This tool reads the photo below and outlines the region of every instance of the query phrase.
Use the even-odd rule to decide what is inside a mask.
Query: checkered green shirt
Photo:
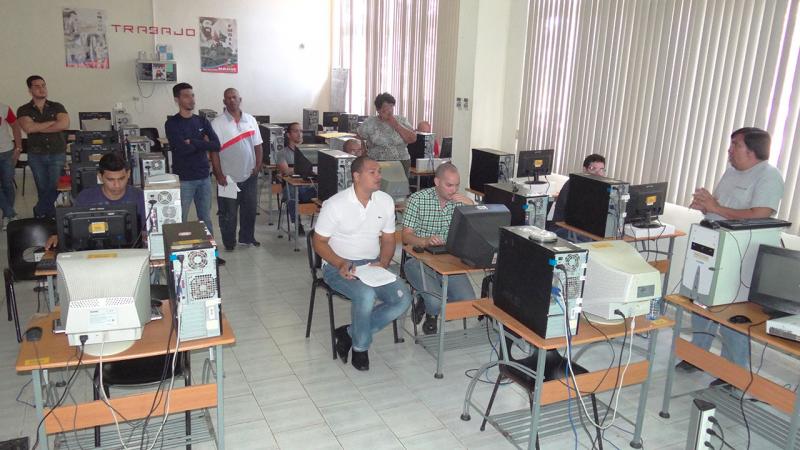
[[[403,217],[402,226],[413,229],[415,235],[422,238],[426,238],[435,235],[439,236],[446,241],[450,225],[455,207],[463,205],[459,202],[448,201],[442,209],[435,188],[427,188],[419,191],[411,195],[408,199]]]

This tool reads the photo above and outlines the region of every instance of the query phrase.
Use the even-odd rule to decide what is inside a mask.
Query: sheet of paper
[[[218,195],[219,197],[235,199],[237,198],[237,194],[240,190],[238,187],[237,183],[234,182],[230,175],[227,175],[226,178],[227,182],[227,186],[218,185]]]
[[[356,267],[355,272],[356,277],[369,287],[379,287],[394,282],[397,277],[389,271],[379,266],[369,264]]]

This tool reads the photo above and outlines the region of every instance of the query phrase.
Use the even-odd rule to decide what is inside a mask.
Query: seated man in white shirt
[[[355,159],[351,166],[353,185],[325,201],[319,216],[313,238],[314,249],[324,261],[322,272],[324,281],[332,288],[352,301],[351,314],[352,323],[335,329],[335,345],[338,356],[346,363],[352,346],[352,365],[359,370],[369,370],[368,349],[372,340],[372,336],[406,311],[410,305],[411,295],[405,283],[399,278],[388,284],[377,287],[369,287],[355,277],[355,267],[366,264],[374,264],[387,269],[395,252],[395,206],[392,198],[380,190],[381,180],[380,165],[366,155]]]

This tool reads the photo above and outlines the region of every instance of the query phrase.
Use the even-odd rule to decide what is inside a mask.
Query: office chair
[[[305,338],[310,338],[310,331],[313,315],[314,304],[317,288],[321,287],[325,289],[328,302],[331,341],[333,360],[337,359],[337,355],[335,345],[335,325],[333,303],[333,295],[349,301],[348,298],[333,289],[327,284],[319,273],[322,265],[322,258],[314,251],[312,243],[314,234],[313,228],[307,234],[306,238],[308,262],[312,280],[309,309]],[[397,321],[393,320],[393,325],[394,343],[401,343],[405,341],[398,336],[398,330]]]
[[[35,275],[36,265],[34,258],[34,253],[43,249],[48,238],[56,232],[55,222],[51,219],[29,218],[11,221],[7,226],[8,258],[8,268],[4,270],[4,276],[8,314],[8,321],[14,321],[18,343],[22,341],[16,298],[13,284],[17,281],[32,280],[38,279]]]
[[[508,379],[526,389],[529,397],[529,403],[532,408],[533,397],[536,379],[514,367],[501,364],[498,365],[499,373],[486,409],[480,430],[484,431],[492,406],[500,384],[504,379]],[[566,379],[568,370],[567,360],[555,350],[548,350],[545,357],[544,382]],[[535,348],[532,355],[517,360],[510,354],[514,342],[506,336],[506,347],[509,353],[509,360],[520,364],[535,372],[537,371],[538,352],[543,350]],[[590,395],[595,423],[599,423],[596,397],[593,391]],[[571,365],[575,376],[588,373],[588,370],[573,361]],[[597,429],[597,439],[600,450],[602,450],[602,439],[601,430]],[[539,438],[537,432],[535,446],[539,449]],[[501,349],[500,359],[503,358]]]
[[[285,181],[281,181],[282,189],[277,193],[278,197],[278,216],[279,218],[277,226],[278,232],[279,230],[278,238],[283,238],[281,225],[284,212],[285,212],[287,229],[286,230],[289,242],[292,240],[292,227],[291,216],[288,209],[289,193],[289,189],[286,185]],[[310,227],[313,228],[316,215],[320,208],[318,205],[312,202],[303,203],[297,202],[298,222],[304,216],[311,216],[311,220]]]
[[[25,193],[26,175],[28,164],[28,139],[24,137],[21,141],[21,152],[17,162],[15,166],[15,170],[21,168],[23,171],[23,176],[22,197]],[[16,185],[16,181],[14,181],[15,187]]]

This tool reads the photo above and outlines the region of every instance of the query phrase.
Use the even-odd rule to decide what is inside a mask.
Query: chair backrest
[[[8,254],[8,266],[16,281],[34,279],[36,263],[34,259],[34,252],[43,248],[50,236],[56,234],[55,222],[51,219],[32,218],[11,221],[8,225],[7,230]]]
[[[307,253],[308,258],[309,268],[311,272],[312,278],[315,282],[319,278],[318,271],[321,267],[322,263],[322,259],[315,251],[313,247],[313,242],[314,230],[310,230],[306,235]]]

